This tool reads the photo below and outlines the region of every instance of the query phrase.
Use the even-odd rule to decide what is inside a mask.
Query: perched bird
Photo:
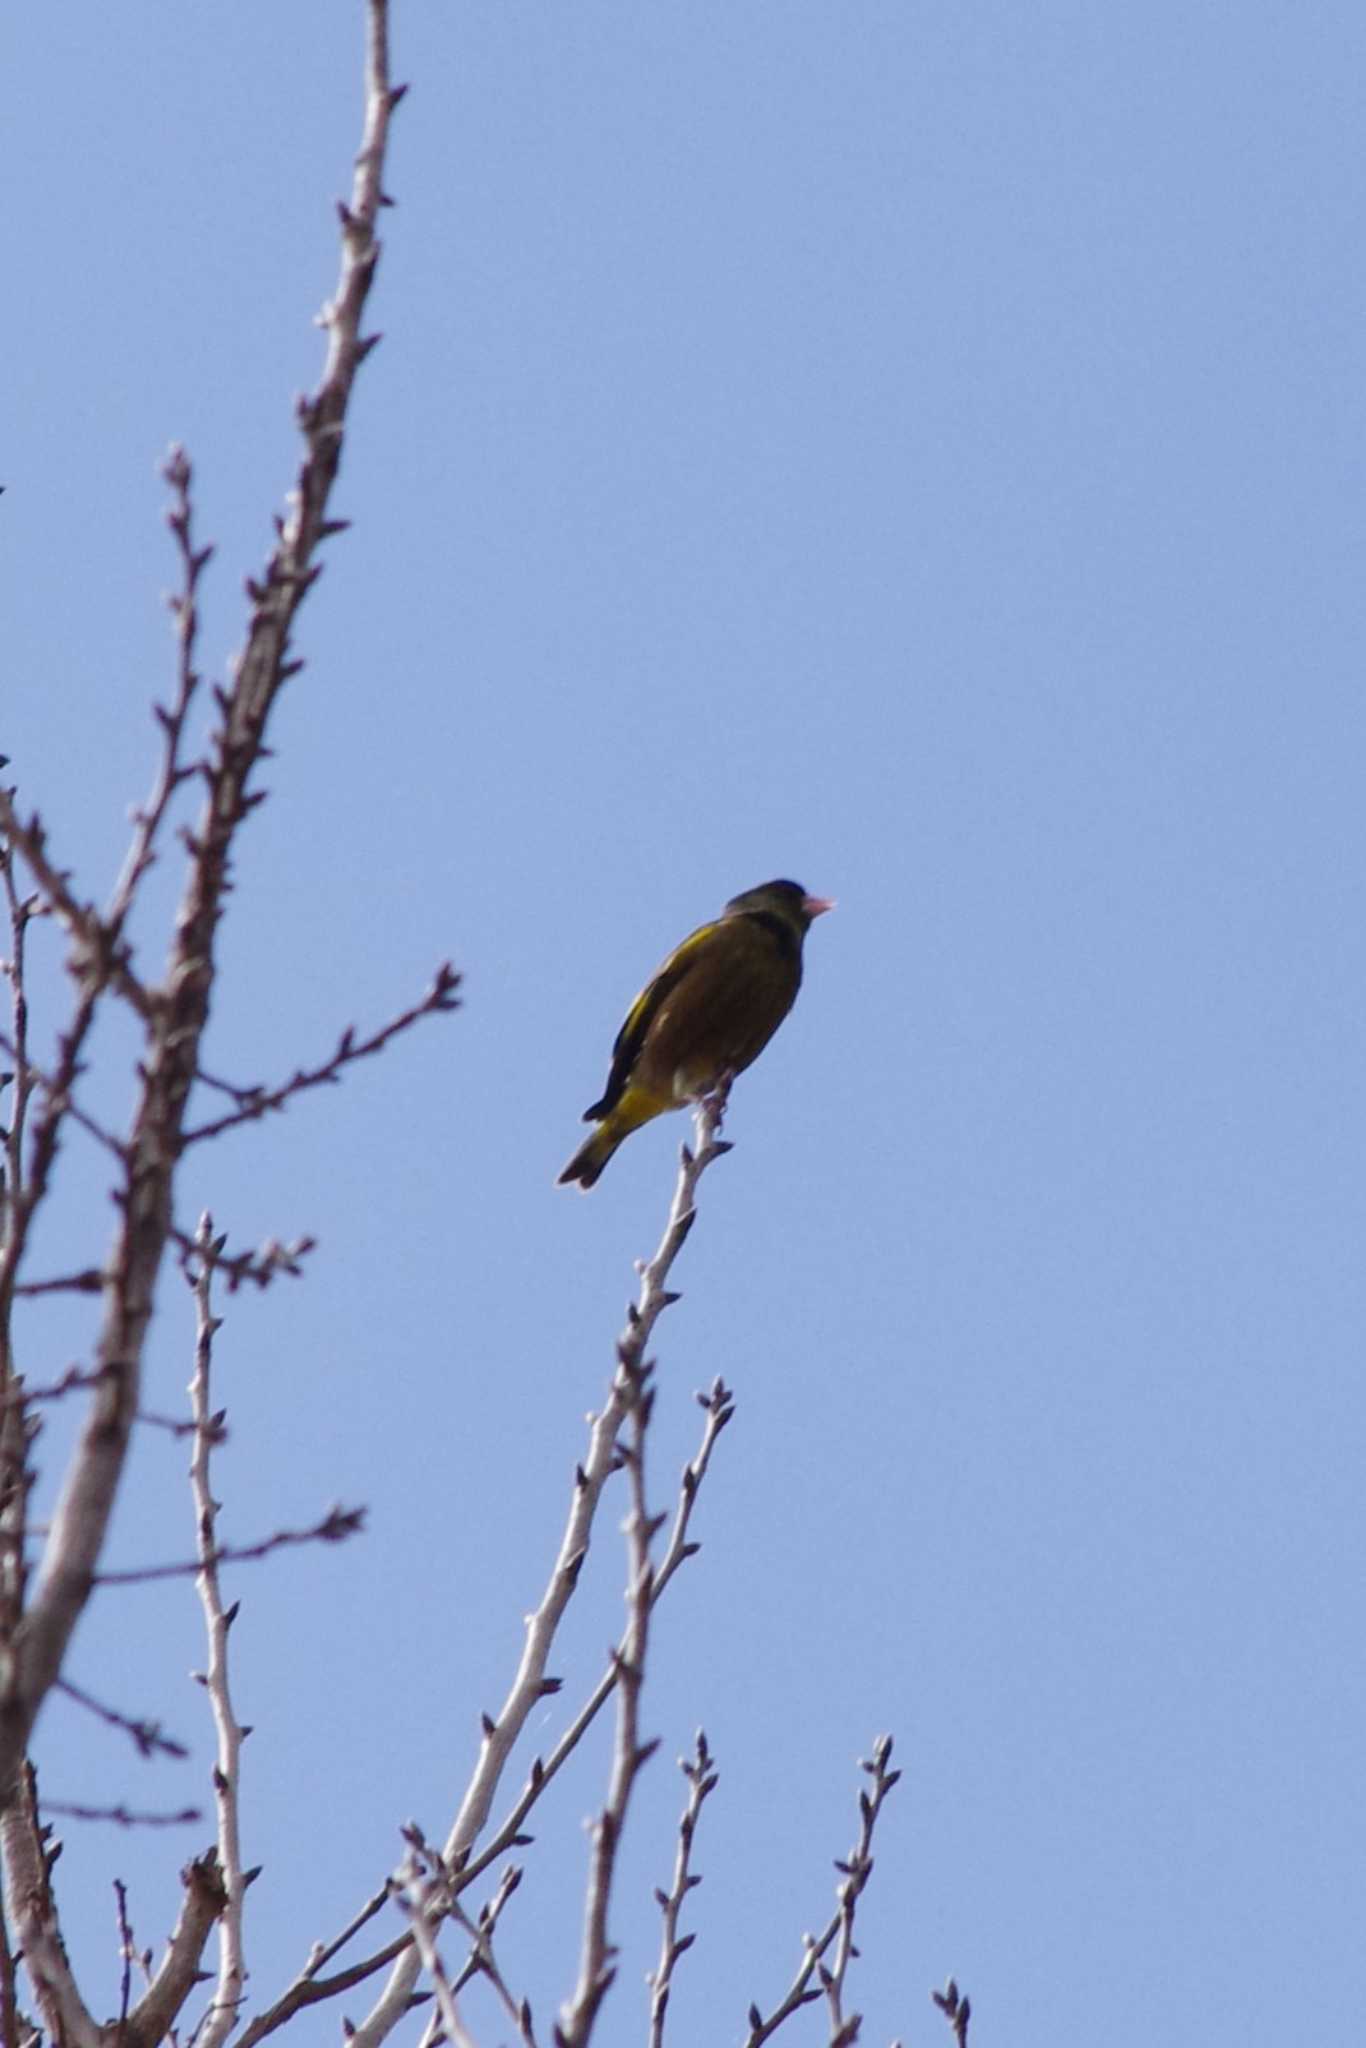
[[[789,880],[775,880],[745,892],[728,902],[718,919],[697,929],[677,947],[634,1001],[617,1036],[605,1091],[583,1116],[598,1126],[558,1176],[559,1184],[579,1183],[590,1189],[619,1145],[633,1130],[662,1113],[702,1097],[755,1061],[793,1005],[801,982],[803,942],[812,920],[835,906]]]

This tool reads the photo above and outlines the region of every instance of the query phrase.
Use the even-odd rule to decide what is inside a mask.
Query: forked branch
[[[761,2048],[797,2010],[825,1995],[831,2008],[831,2048],[843,2048],[858,2036],[858,2015],[845,2016],[842,2003],[845,1973],[853,1952],[853,1929],[856,1905],[872,1871],[872,1840],[883,1802],[899,1780],[900,1772],[889,1768],[893,1739],[883,1735],[874,1742],[872,1755],[861,1767],[872,1778],[872,1789],[859,1791],[860,1836],[847,1860],[837,1860],[835,1867],[841,1875],[836,1911],[819,1937],[804,1936],[804,1957],[785,1996],[766,2018],[756,2004],[750,2006],[744,2048]],[[834,1947],[836,1952],[833,1968],[823,1960]]]

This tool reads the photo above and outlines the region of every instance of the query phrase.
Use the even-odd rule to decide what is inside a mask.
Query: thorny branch
[[[667,1892],[657,1887],[655,1896],[664,1917],[659,1963],[649,1979],[651,1990],[649,2048],[664,2048],[664,2031],[675,1966],[696,1938],[694,1934],[679,1935],[678,1927],[682,1906],[689,1892],[703,1881],[691,1868],[692,1845],[703,1805],[719,1781],[704,1730],[698,1730],[693,1758],[681,1758],[678,1764],[689,1784],[689,1796],[681,1819],[672,1881]]]
[[[859,2015],[845,2017],[842,2006],[844,1975],[853,1950],[852,1939],[856,1906],[873,1868],[871,1849],[875,1826],[883,1803],[901,1776],[899,1770],[888,1769],[893,1739],[883,1735],[874,1742],[872,1757],[860,1766],[873,1778],[872,1791],[859,1790],[860,1836],[848,1859],[834,1864],[841,1874],[836,1911],[819,1937],[804,1936],[805,1955],[783,2000],[766,2019],[754,2003],[748,2013],[749,2029],[743,2048],[761,2048],[796,2010],[825,1994],[831,2010],[830,2048],[844,2048],[858,2037]],[[838,1940],[834,1970],[826,1967],[822,1959]],[[812,1985],[812,1976],[818,1976],[819,1989]]]

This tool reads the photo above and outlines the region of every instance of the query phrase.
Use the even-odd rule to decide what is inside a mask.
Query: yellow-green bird
[[[583,1114],[598,1126],[558,1176],[559,1184],[594,1185],[614,1151],[630,1133],[652,1118],[709,1094],[724,1077],[738,1074],[756,1059],[792,1007],[801,984],[803,943],[812,920],[834,907],[832,900],[811,896],[794,881],[776,879],[729,900],[718,919],[697,929],[674,950],[632,1004],[614,1044],[610,1073],[602,1097]]]

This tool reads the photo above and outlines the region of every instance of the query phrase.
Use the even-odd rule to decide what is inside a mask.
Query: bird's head
[[[764,914],[780,917],[799,937],[803,937],[814,919],[835,907],[834,900],[811,896],[801,885],[789,880],[774,880],[746,891],[727,902],[723,916],[738,916]]]

